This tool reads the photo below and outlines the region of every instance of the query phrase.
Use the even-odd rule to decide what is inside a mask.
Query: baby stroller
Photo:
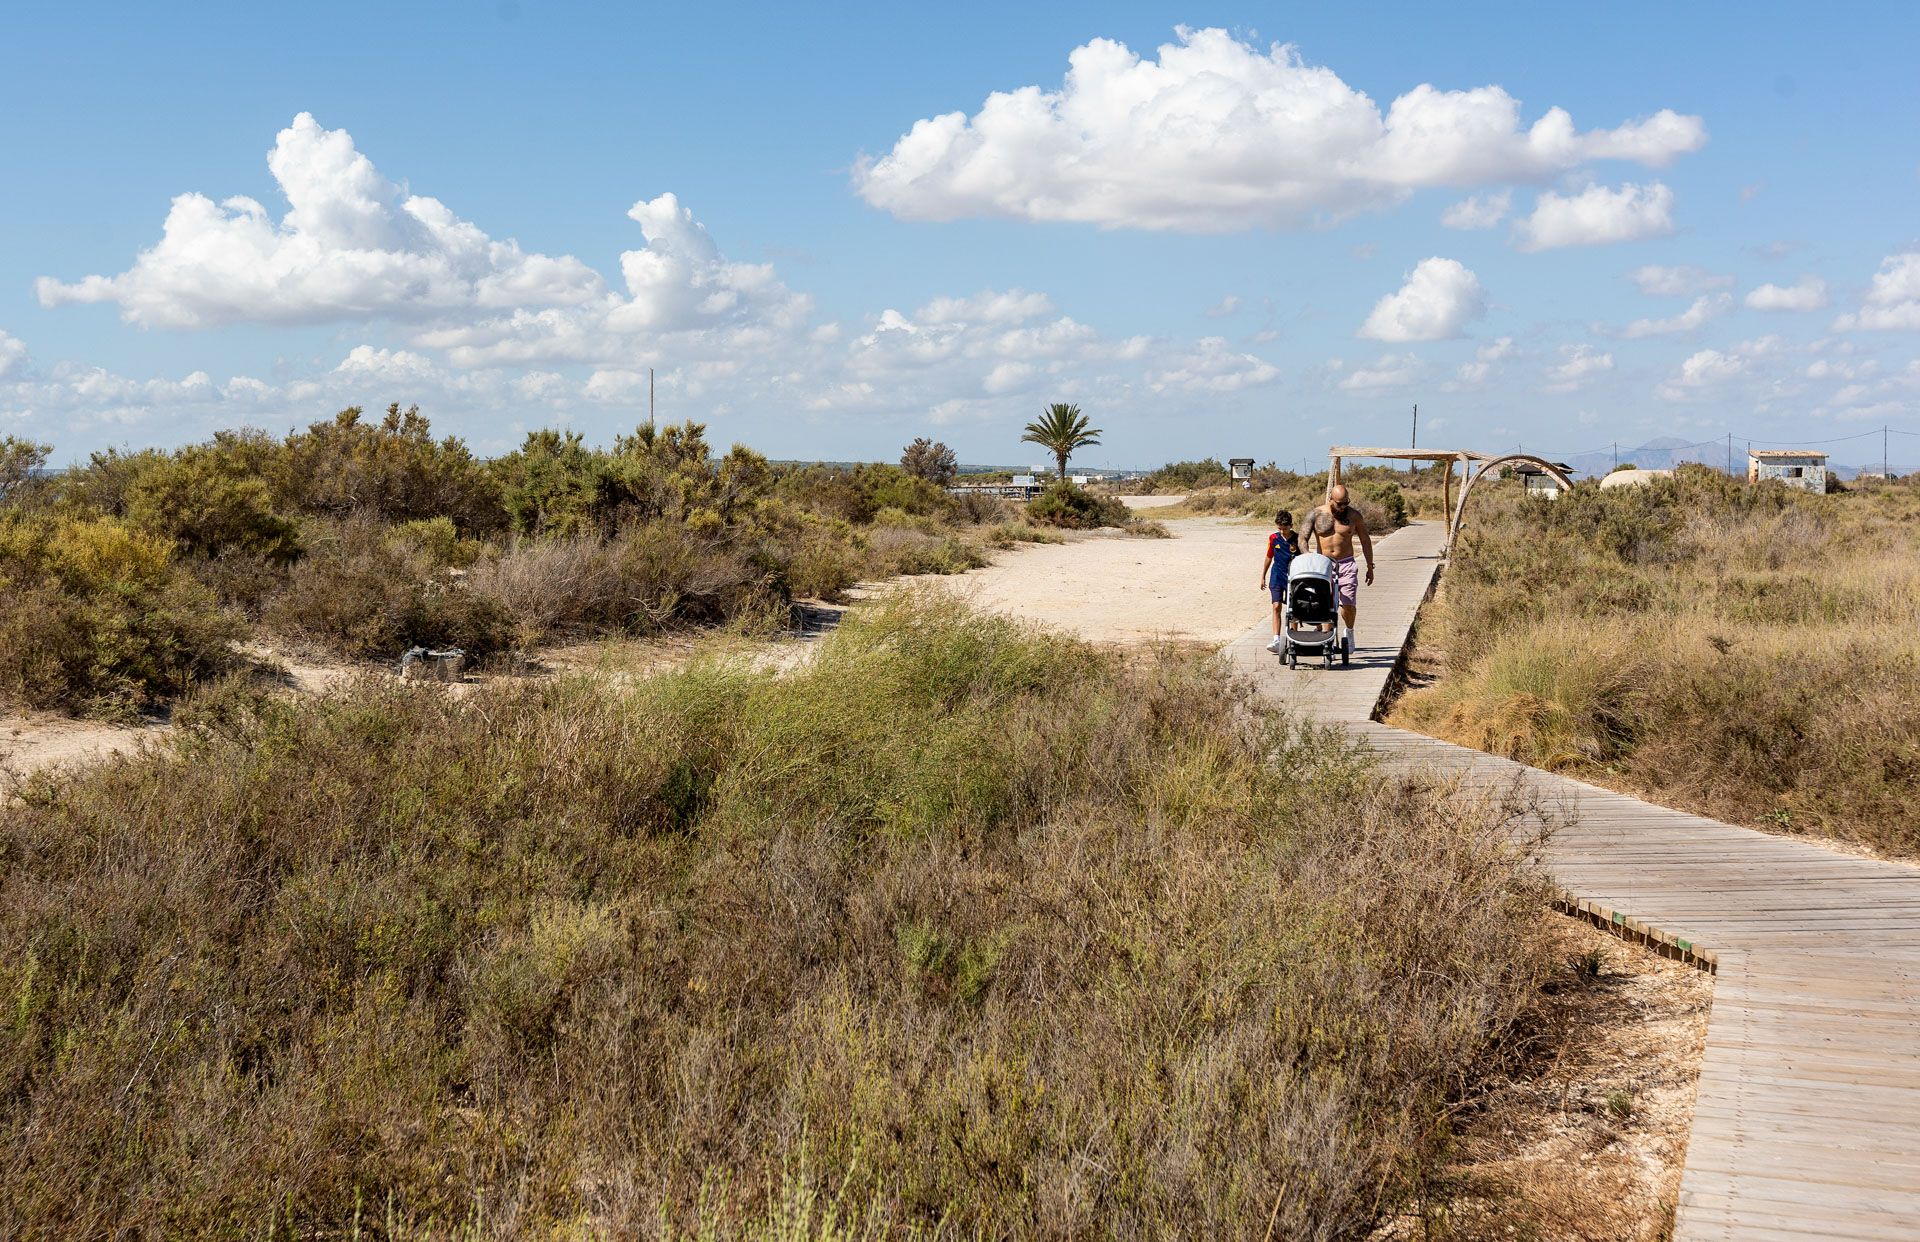
[[[1350,648],[1338,608],[1333,564],[1329,558],[1319,553],[1301,553],[1292,559],[1284,598],[1283,621],[1284,642],[1279,655],[1290,667],[1297,668],[1303,655],[1310,659],[1319,656],[1330,669],[1337,652],[1343,665],[1348,664]]]

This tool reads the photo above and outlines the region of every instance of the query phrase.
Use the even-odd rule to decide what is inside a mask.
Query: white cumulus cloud
[[[1655,390],[1665,399],[1678,401],[1695,398],[1749,373],[1751,361],[1737,352],[1724,352],[1714,349],[1705,349],[1691,355],[1683,361],[1677,373]]]
[[[145,327],[198,328],[243,322],[308,323],[373,317],[422,318],[468,309],[580,303],[602,294],[601,277],[576,259],[524,252],[513,240],[496,241],[434,199],[408,194],[382,176],[344,130],[326,130],[304,111],[278,135],[267,163],[289,206],[279,221],[257,200],[236,195],[218,203],[199,193],[183,193],[172,201],[159,241],[117,276],[90,275],[72,284],[43,276],[36,284],[41,303],[114,302],[126,321]]]
[[[0,330],[0,379],[6,379],[24,373],[29,363],[29,353],[24,343],[4,330]]]
[[[1726,292],[1698,297],[1683,313],[1663,319],[1644,318],[1633,322],[1620,334],[1626,338],[1633,339],[1691,331],[1727,313],[1732,308],[1732,296]],[[1748,306],[1753,304],[1749,298]]]
[[[1616,189],[1595,185],[1568,197],[1549,190],[1538,197],[1533,213],[1516,227],[1516,238],[1521,250],[1536,251],[1571,246],[1610,244],[1669,234],[1674,228],[1671,215],[1673,192],[1660,182],[1643,185],[1627,184]]]
[[[1492,228],[1505,218],[1511,206],[1511,191],[1502,190],[1497,193],[1473,196],[1452,205],[1443,212],[1441,222],[1444,227],[1459,230],[1471,230]]]
[[[1512,357],[1516,351],[1512,337],[1501,337],[1478,348],[1474,360],[1460,365],[1457,369],[1454,383],[1455,387],[1476,386],[1485,382],[1494,371],[1494,364]]]
[[[1596,376],[1614,369],[1614,359],[1611,353],[1598,351],[1586,344],[1564,346],[1560,348],[1561,361],[1547,370],[1548,383],[1543,390],[1552,393],[1564,393],[1574,391]]]
[[[1466,324],[1485,315],[1485,292],[1476,274],[1456,260],[1435,256],[1421,261],[1408,275],[1401,289],[1380,299],[1358,332],[1359,337],[1395,343],[1459,338]]]
[[[1644,265],[1633,270],[1628,276],[1642,293],[1655,296],[1688,297],[1732,288],[1734,281],[1732,275],[1716,274],[1694,266]]]
[[[1420,377],[1421,371],[1419,360],[1414,354],[1385,355],[1369,366],[1358,367],[1340,382],[1339,389],[1351,392],[1365,392],[1409,386]]]
[[[1748,309],[1768,311],[1809,311],[1821,309],[1828,305],[1828,291],[1825,281],[1816,276],[1807,276],[1789,286],[1768,283],[1751,290],[1743,301]]]
[[[777,344],[791,344],[806,337],[812,310],[811,298],[788,290],[770,265],[727,260],[707,232],[675,195],[669,193],[636,203],[627,214],[639,225],[646,246],[619,256],[628,294],[607,293],[579,307],[518,308],[507,314],[423,329],[414,336],[416,345],[445,351],[452,364],[465,367],[567,361],[619,367],[630,366],[637,351],[663,352],[669,345],[680,357],[710,361],[729,354],[764,353]],[[979,308],[981,314],[1009,314],[1006,308]]]
[[[853,181],[865,200],[904,219],[946,220],[981,216],[1199,232],[1298,225],[1396,204],[1415,188],[1542,180],[1597,160],[1626,160],[1657,168],[1705,144],[1701,119],[1664,110],[1613,129],[1578,131],[1568,113],[1556,107],[1524,126],[1519,102],[1498,85],[1451,91],[1420,84],[1394,100],[1386,112],[1328,68],[1307,64],[1291,45],[1254,46],[1220,29],[1182,29],[1149,60],[1111,39],[1095,39],[1069,53],[1066,78],[1057,91],[1034,85],[992,93],[973,116],[957,111],[917,121],[884,156],[857,160]]]
[[[1280,368],[1254,355],[1233,350],[1223,338],[1209,337],[1196,342],[1192,349],[1172,359],[1164,368],[1148,373],[1147,385],[1156,392],[1177,388],[1200,393],[1230,393],[1268,384],[1279,378]]]
[[[1920,250],[1887,256],[1874,276],[1860,311],[1840,315],[1832,326],[1837,331],[1903,329],[1920,330]]]

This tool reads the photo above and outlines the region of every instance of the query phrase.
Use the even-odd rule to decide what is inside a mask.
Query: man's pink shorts
[[[1357,605],[1357,593],[1359,585],[1359,569],[1353,556],[1333,560],[1337,604],[1343,607],[1350,607]]]

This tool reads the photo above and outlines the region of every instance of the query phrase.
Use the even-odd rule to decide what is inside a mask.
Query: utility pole
[[[1727,436],[1726,463],[1726,473],[1731,477],[1733,474],[1731,463],[1732,457],[1731,441],[1732,439],[1730,431]]]
[[[1887,426],[1883,424],[1883,462],[1882,481],[1890,480],[1890,470],[1888,462],[1888,436],[1889,430]]]
[[[654,378],[654,368],[650,365],[649,370],[649,429],[651,433],[655,428]]]
[[[1418,404],[1414,403],[1412,410],[1412,433],[1409,447],[1417,450]],[[1410,475],[1417,469],[1417,459],[1410,459],[1409,468]]]
[[[1617,471],[1619,466],[1618,455],[1618,445],[1616,440],[1612,445],[1613,453],[1613,470]]]

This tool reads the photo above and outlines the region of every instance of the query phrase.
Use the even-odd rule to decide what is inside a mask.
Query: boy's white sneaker
[[[1282,638],[1276,634],[1267,645],[1266,650],[1272,653],[1278,653],[1282,647]]]

